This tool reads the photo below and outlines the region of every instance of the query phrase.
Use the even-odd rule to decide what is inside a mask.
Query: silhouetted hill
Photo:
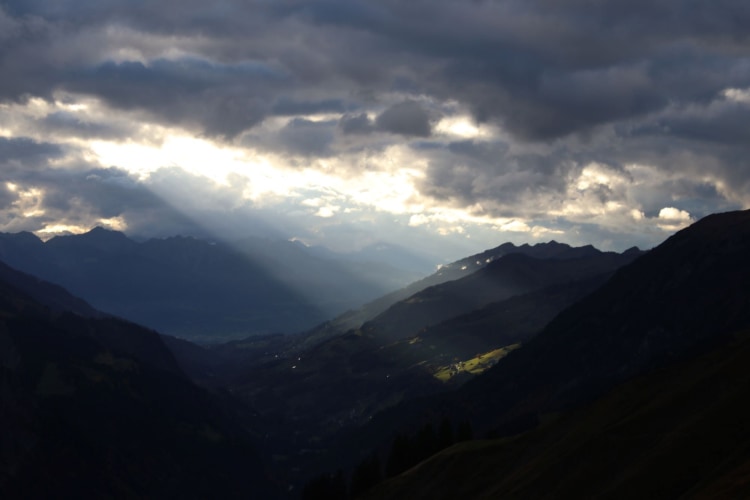
[[[453,449],[431,463],[445,472],[445,482],[437,481],[438,486],[408,480],[382,498],[429,498],[418,493],[423,489],[442,498],[477,494],[485,497],[542,498],[566,491],[573,497],[603,496],[640,497],[645,492],[654,497],[676,497],[689,491],[709,496],[718,485],[730,491],[742,486],[748,460],[747,435],[737,423],[738,407],[745,405],[748,389],[746,376],[736,376],[747,352],[747,340],[725,347],[735,333],[750,329],[750,211],[711,215],[672,236],[660,246],[619,270],[605,285],[561,313],[525,345],[450,396],[404,404],[375,418],[360,434],[359,446],[377,447],[386,435],[410,422],[412,429],[431,414],[470,419],[481,436],[489,430],[501,435],[514,435],[556,418],[561,412],[576,411],[561,424],[545,425],[508,444],[464,446],[468,463]],[[595,404],[593,412],[578,409],[637,376],[647,376]],[[478,457],[495,463],[496,481],[474,476],[484,470]],[[449,481],[467,485],[465,489],[447,487]],[[483,487],[473,491],[471,483],[475,478]],[[445,485],[445,496],[439,495],[439,485]],[[437,473],[427,462],[425,472]],[[457,474],[447,473],[447,463]],[[709,443],[715,432],[718,442]],[[659,471],[666,473],[663,484]]]
[[[388,345],[381,349],[384,355],[401,357],[415,363],[425,361],[432,365],[446,365],[503,347],[526,342],[535,335],[561,311],[584,297],[605,283],[613,272],[609,272],[592,277],[554,285],[527,294],[515,295],[508,299],[488,304],[480,308],[422,329],[414,336]],[[465,382],[467,377],[458,377],[451,382]]]
[[[263,466],[246,433],[221,407],[217,400],[188,381],[157,334],[136,325],[78,308],[84,315],[63,311],[63,304],[81,305],[58,287],[38,281],[0,265],[0,426],[3,430],[0,442],[0,495],[4,498],[54,498],[151,497],[197,498],[220,497],[274,497],[274,490],[263,473]]]
[[[429,287],[394,305],[362,326],[362,330],[368,334],[393,341],[415,334],[421,329],[490,304],[557,284],[574,282],[612,271],[632,260],[632,257],[613,253],[604,253],[591,248],[583,247],[585,256],[578,256],[572,252],[566,252],[573,258],[566,258],[557,253],[557,257],[538,258],[522,253],[511,253],[497,258],[470,275],[456,280]]]
[[[98,309],[157,329],[168,334],[198,340],[215,342],[258,334],[302,331],[325,319],[403,285],[417,277],[380,263],[359,263],[326,259],[314,256],[301,245],[292,242],[250,239],[238,243],[235,247],[188,237],[154,239],[139,243],[118,232],[97,228],[85,234],[55,237],[45,243],[29,233],[0,234],[0,258],[15,268],[61,285],[87,300]]]
[[[705,348],[726,334],[750,326],[750,263],[747,258],[750,251],[750,210],[709,216],[669,238],[664,243],[617,272],[603,287],[562,313],[523,348],[508,356],[505,361],[481,378],[469,383],[463,390],[467,398],[480,393],[483,400],[492,402],[492,411],[505,415],[494,424],[534,412],[562,409],[578,401],[588,400],[626,379],[680,357],[695,349]]]
[[[35,277],[15,270],[0,261],[0,282],[15,288],[47,307],[53,312],[62,312],[66,311],[88,317],[101,317],[104,315],[93,308],[86,302],[72,295],[62,287],[41,280]]]
[[[351,329],[359,328],[365,323],[373,320],[393,306],[427,289],[467,277],[479,271],[500,258],[513,254],[520,254],[539,259],[550,260],[555,259],[564,260],[602,256],[602,252],[591,246],[574,247],[554,241],[532,245],[526,244],[519,246],[507,242],[499,246],[440,267],[436,272],[405,287],[385,295],[364,305],[359,309],[348,311],[327,322],[321,324],[308,332],[300,341],[301,346],[310,346],[324,339],[339,335]],[[622,254],[623,263],[631,260],[643,252],[634,247]],[[452,316],[449,314],[424,322],[423,326],[434,323]],[[475,303],[464,311],[484,305]],[[503,296],[499,294],[490,300],[502,300]],[[414,329],[412,324],[404,330]],[[431,316],[429,310],[426,316]]]

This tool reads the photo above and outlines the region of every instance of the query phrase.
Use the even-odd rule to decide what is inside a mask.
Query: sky
[[[0,232],[32,231],[43,238],[104,226],[141,238],[188,234],[233,240],[249,236],[285,238],[348,252],[380,241],[397,244],[440,259],[453,259],[507,242],[530,243],[553,240],[611,250],[655,246],[677,230],[710,213],[750,207],[750,3],[745,0],[511,0],[505,1],[429,0],[201,0],[12,0],[0,2]]]

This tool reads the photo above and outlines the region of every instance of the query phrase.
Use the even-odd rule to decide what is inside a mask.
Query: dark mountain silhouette
[[[247,239],[234,246],[186,237],[154,239],[139,243],[118,232],[97,228],[82,235],[55,237],[45,243],[29,233],[0,234],[0,258],[16,268],[63,286],[85,299],[98,309],[157,329],[165,333],[181,337],[214,342],[264,333],[301,331],[332,316],[400,286],[417,276],[391,268],[384,264],[335,261],[314,256],[301,245],[293,242]]]
[[[387,498],[428,498],[418,491],[436,492],[446,484],[444,499],[457,496],[539,498],[567,491],[572,497],[677,497],[688,493],[709,498],[720,487],[731,493],[746,484],[748,435],[738,423],[746,411],[747,377],[738,373],[746,365],[747,337],[750,326],[750,211],[712,215],[681,231],[644,256],[617,271],[605,285],[561,313],[525,345],[451,395],[432,400],[404,404],[377,417],[362,433],[358,446],[370,450],[387,435],[411,421],[413,428],[429,414],[470,419],[482,436],[487,431],[504,436],[538,428],[514,440],[486,445],[465,445],[461,450],[450,450],[423,465],[425,474],[450,463],[455,475],[446,472],[437,489],[416,479],[422,473],[410,472],[386,488]],[[480,479],[481,488],[449,489],[448,482],[470,483],[485,460],[497,465],[497,480]],[[634,377],[641,377],[585,410],[581,408]],[[572,410],[560,423],[547,423]]]
[[[373,320],[393,306],[429,288],[467,277],[484,268],[502,257],[513,254],[519,254],[538,259],[551,260],[563,260],[597,256],[602,258],[602,252],[591,246],[575,247],[553,241],[531,245],[526,244],[519,246],[507,242],[499,246],[440,267],[436,272],[407,286],[378,298],[355,310],[348,311],[314,328],[298,339],[300,346],[311,346],[327,338],[342,334],[349,330],[359,328],[365,323]],[[641,254],[640,250],[634,247],[623,253],[621,257],[614,258],[629,261]],[[428,320],[424,325],[436,323],[451,316],[448,314]],[[501,300],[502,295],[498,295],[492,300]],[[481,300],[473,308],[483,305]]]
[[[672,236],[661,245],[617,272],[603,287],[562,313],[522,349],[511,355],[500,365],[463,389],[467,397],[479,392],[504,415],[501,420],[541,411],[559,410],[579,401],[586,401],[626,379],[681,357],[695,349],[704,349],[721,340],[723,335],[750,326],[750,266],[746,257],[750,251],[750,210],[709,216]]]
[[[566,283],[554,285],[532,292],[489,304],[467,313],[459,315],[434,325],[423,328],[413,337],[390,344],[381,349],[384,355],[400,357],[409,360],[413,364],[421,362],[443,366],[459,360],[473,358],[478,353],[484,353],[499,348],[527,342],[561,311],[584,297],[602,285],[611,276],[610,272]],[[454,384],[466,381],[466,376],[451,378]]]
[[[70,312],[87,317],[103,317],[104,315],[79,298],[72,295],[62,287],[41,280],[33,276],[19,272],[0,261],[0,282],[12,287],[25,294],[34,300],[46,306],[52,312]]]
[[[222,408],[225,404],[193,385],[183,374],[175,360],[156,333],[133,324],[95,312],[59,288],[0,265],[0,426],[3,430],[0,445],[0,495],[4,498],[28,498],[177,497],[181,498],[238,497],[273,498],[276,490],[264,476],[262,463],[251,442],[251,436]],[[71,304],[77,312],[64,311],[64,304]]]
[[[587,256],[568,258],[562,256],[539,258],[521,253],[511,253],[497,258],[470,275],[456,280],[429,287],[392,306],[362,326],[362,330],[375,336],[393,341],[415,334],[422,328],[479,308],[488,304],[557,284],[568,283],[609,272],[632,260],[630,254],[603,253],[592,248],[586,250]]]

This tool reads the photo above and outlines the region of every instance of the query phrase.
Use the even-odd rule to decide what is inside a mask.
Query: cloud
[[[341,99],[305,100],[300,100],[284,97],[282,97],[273,104],[271,111],[274,115],[285,116],[310,115],[329,113],[344,113],[354,106]]]
[[[12,138],[0,137],[0,162],[18,162],[31,165],[39,161],[45,161],[51,157],[57,157],[63,154],[63,149],[59,144],[45,143],[41,143],[25,137],[17,138]]]
[[[726,1],[707,7],[681,8],[675,4],[615,1],[592,6],[585,2],[554,3],[547,0],[463,3],[452,0],[438,0],[425,9],[414,3],[330,0],[271,4],[230,1],[214,7],[190,1],[176,9],[165,3],[135,6],[123,1],[69,5],[49,2],[7,3],[2,18],[7,45],[2,73],[13,76],[0,85],[0,94],[16,99],[28,93],[45,97],[60,88],[95,94],[116,108],[145,110],[171,123],[187,122],[209,134],[231,137],[261,122],[269,113],[287,115],[350,111],[366,104],[350,97],[360,88],[382,93],[399,89],[440,100],[458,100],[471,109],[477,119],[498,121],[519,137],[537,139],[558,137],[664,109],[670,105],[704,99],[726,87],[747,88],[750,76],[741,56],[747,34],[743,24],[750,16],[742,2]],[[397,107],[382,118],[384,129],[416,136],[428,135],[427,121],[414,104]]]
[[[52,236],[57,228],[61,231],[77,230],[84,231],[98,225],[108,225],[137,232],[153,224],[169,232],[183,230],[194,231],[196,227],[184,214],[167,203],[128,172],[114,168],[102,168],[96,165],[81,162],[61,168],[58,164],[64,148],[56,144],[39,143],[26,139],[12,139],[0,138],[0,232],[32,231]]]
[[[683,228],[695,221],[688,212],[672,207],[665,207],[660,210],[658,216],[658,226],[665,231],[675,231]]]
[[[713,100],[703,105],[695,105],[685,108],[664,113],[655,121],[639,132],[648,134],[677,137],[691,141],[704,141],[730,145],[745,146],[750,143],[750,131],[746,125],[750,120],[750,103],[746,99],[747,92],[740,89],[727,89]]]
[[[399,135],[409,138],[428,138],[432,133],[433,124],[437,121],[423,105],[413,100],[408,99],[391,105],[377,115],[373,121],[366,113],[353,114],[347,113],[340,118],[339,125],[340,130],[346,135],[365,135],[377,132],[382,132]]]
[[[748,134],[750,74],[750,6],[743,1],[691,2],[505,0],[500,2],[331,0],[289,0],[282,2],[164,2],[13,0],[0,5],[0,194],[4,228],[84,225],[121,217],[131,231],[196,231],[207,226],[231,235],[243,217],[260,227],[264,218],[286,231],[342,240],[344,228],[365,239],[357,224],[377,232],[372,219],[383,225],[448,235],[436,240],[515,237],[521,228],[530,239],[565,231],[567,237],[621,245],[630,237],[653,243],[684,221],[664,208],[674,208],[696,219],[712,211],[750,207],[750,138]],[[300,202],[314,197],[327,203],[313,208]]]
[[[429,114],[418,102],[407,100],[402,102],[395,104],[384,111],[376,118],[375,123],[377,129],[395,134],[416,137],[430,137],[432,130],[431,120]]]
[[[346,114],[340,118],[339,126],[343,133],[349,135],[364,134],[368,134],[376,130],[373,120],[370,119],[366,113],[359,113],[361,114],[354,115]]]
[[[333,153],[330,148],[334,138],[335,122],[317,122],[299,118],[295,118],[282,128],[278,135],[279,139],[279,150],[305,156],[310,156],[323,157],[328,156]]]
[[[283,85],[284,75],[261,63],[243,62],[229,65],[213,63],[193,58],[174,60],[155,60],[146,65],[139,62],[112,63],[108,62],[93,68],[81,70],[72,76],[64,87],[71,91],[99,96],[112,106],[124,109],[135,109],[155,115],[169,123],[200,129],[211,135],[232,137],[262,121],[269,112],[268,99],[272,93],[269,87]]]

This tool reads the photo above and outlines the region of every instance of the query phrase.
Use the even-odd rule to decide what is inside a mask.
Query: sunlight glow
[[[109,228],[116,231],[126,231],[128,227],[127,223],[123,217],[113,217],[111,218],[103,219],[99,219],[98,222],[101,225]]]
[[[55,235],[70,234],[83,234],[91,229],[87,227],[78,225],[62,224],[50,224],[35,232],[41,239],[47,239]]]
[[[494,135],[487,125],[481,127],[475,124],[470,116],[449,116],[441,119],[435,127],[435,131],[439,134],[451,135],[466,139],[481,138],[486,139],[490,138]]]
[[[728,100],[736,102],[740,102],[744,104],[750,104],[750,88],[742,89],[730,88],[723,91],[722,95]]]
[[[692,216],[686,211],[671,207],[666,207],[661,209],[658,215],[658,222],[657,224],[659,228],[665,231],[676,231],[687,226],[693,222]]]
[[[160,146],[133,142],[92,141],[89,146],[102,164],[118,166],[143,177],[163,167],[177,166],[191,173],[204,176],[219,184],[227,185],[227,176],[232,173],[242,172],[253,167],[253,163],[242,150],[219,146],[207,140],[183,135],[169,135]]]
[[[577,189],[582,191],[598,185],[609,187],[613,181],[613,178],[609,168],[598,163],[592,163],[584,167],[576,184]]]
[[[42,205],[44,195],[44,191],[34,187],[23,190],[14,185],[15,189],[11,190],[18,194],[18,199],[12,203],[24,217],[35,217],[44,215],[44,211],[41,205]]]

